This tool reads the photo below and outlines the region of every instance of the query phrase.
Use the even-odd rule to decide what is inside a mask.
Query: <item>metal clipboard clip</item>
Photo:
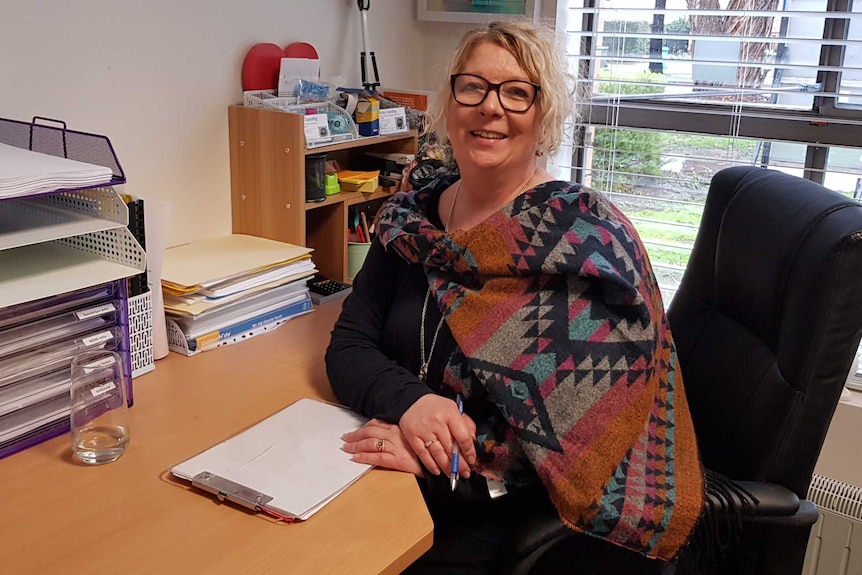
[[[219,501],[227,500],[238,504],[254,511],[268,511],[264,506],[274,498],[221,477],[205,470],[192,478],[192,485],[208,492],[215,494]]]

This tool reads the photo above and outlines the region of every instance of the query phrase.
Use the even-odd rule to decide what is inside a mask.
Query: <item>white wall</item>
[[[476,24],[421,21],[418,26],[423,36],[425,50],[422,56],[423,75],[422,77],[424,89],[436,91],[442,83],[446,81],[449,64],[454,51],[463,34],[476,26]],[[540,17],[544,21],[551,21],[557,17],[558,4],[561,10],[565,10],[567,0],[535,0],[538,4]]]
[[[75,0],[47,0],[32,2],[5,2],[0,23],[0,117],[26,121],[36,115],[65,120],[70,129],[106,134],[113,143],[128,180],[127,193],[172,202],[172,225],[168,245],[230,232],[230,189],[227,106],[241,101],[241,64],[248,49],[257,42],[271,42],[284,46],[295,41],[311,42],[319,52],[323,76],[340,75],[359,84],[360,20],[356,0]],[[376,50],[381,81],[401,87],[422,87],[423,36],[415,18],[415,3],[411,0],[372,0],[368,21],[371,49]]]
[[[172,202],[172,223],[168,245],[230,232],[230,187],[227,106],[241,102],[241,65],[247,50],[257,42],[272,42],[282,46],[299,40],[313,44],[321,57],[322,76],[341,76],[354,85],[359,85],[360,15],[356,0],[47,0],[32,2],[5,2],[0,27],[0,117],[26,121],[37,115],[65,120],[70,129],[103,134],[111,139],[127,177],[126,193]],[[461,35],[473,25],[417,21],[415,0],[372,0],[368,14],[369,48],[375,50],[382,84],[397,88],[435,90],[445,78],[448,61]],[[542,18],[554,17],[558,0],[541,1]]]
[[[832,421],[815,469],[815,473],[862,488],[862,451],[858,447],[859,437],[862,428],[862,392],[850,391],[851,397],[849,401],[839,403],[834,414]]]

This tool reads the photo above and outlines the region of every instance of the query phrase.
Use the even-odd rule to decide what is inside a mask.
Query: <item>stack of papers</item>
[[[32,151],[0,143],[0,199],[27,196],[67,189],[91,187],[110,183],[113,177],[111,169],[104,167]]]
[[[306,281],[317,272],[310,255],[312,249],[253,236],[235,234],[208,239],[170,248],[165,253],[162,284],[170,350],[187,355],[243,340],[278,327],[290,318],[309,312],[312,308]]]

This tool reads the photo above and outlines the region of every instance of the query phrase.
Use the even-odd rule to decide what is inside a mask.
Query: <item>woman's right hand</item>
[[[476,425],[469,416],[460,414],[454,401],[435,394],[426,394],[414,403],[401,417],[399,425],[409,445],[420,459],[427,470],[436,476],[443,470],[448,473],[450,466],[450,457],[454,443],[457,442],[461,453],[459,469],[459,474],[466,478],[470,475],[469,466],[474,465],[476,461],[476,452],[474,444]]]

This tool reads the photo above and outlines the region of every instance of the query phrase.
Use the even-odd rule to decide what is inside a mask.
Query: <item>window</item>
[[[559,175],[604,191],[631,218],[646,245],[667,305],[678,285],[696,235],[711,175],[727,166],[749,164],[782,170],[813,180],[858,199],[862,189],[862,0],[569,0],[558,19],[558,29],[565,34],[570,62],[578,78],[581,103],[570,146],[552,160]]]

